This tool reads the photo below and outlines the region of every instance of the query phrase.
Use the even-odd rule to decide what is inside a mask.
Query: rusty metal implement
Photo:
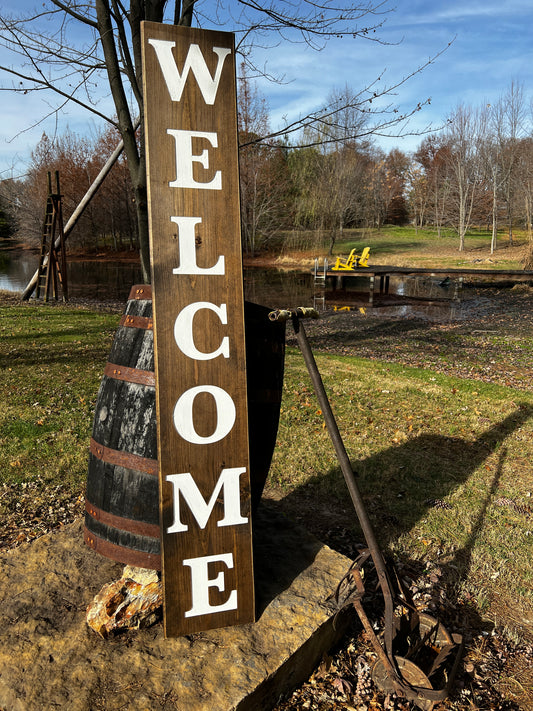
[[[392,567],[386,564],[373,530],[356,483],[355,476],[335,419],[302,322],[306,318],[320,318],[315,309],[299,307],[299,308],[273,311],[269,315],[270,320],[291,321],[318,400],[368,548],[361,551],[337,589],[336,595],[340,604],[353,603],[378,657],[372,669],[372,677],[377,686],[387,693],[395,693],[413,702],[424,711],[430,711],[435,703],[443,700],[448,696],[462,652],[463,643],[461,635],[450,635],[440,622],[426,613],[418,612],[409,591]],[[377,635],[361,603],[364,595],[363,566],[370,557],[373,562],[384,601],[384,629],[382,635]]]

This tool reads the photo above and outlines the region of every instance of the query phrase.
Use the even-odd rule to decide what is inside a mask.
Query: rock
[[[130,579],[142,585],[147,585],[151,583],[160,581],[160,577],[157,571],[152,569],[142,568],[126,565],[122,574],[122,578]]]
[[[258,622],[165,640],[161,623],[140,630],[127,630],[104,639],[87,626],[86,608],[105,583],[123,577],[124,567],[97,554],[83,543],[83,519],[30,543],[0,554],[0,709],[12,711],[118,711],[122,709],[176,709],[180,711],[254,711],[274,708],[278,700],[307,678],[323,657],[336,643],[354,613],[351,607],[340,616],[330,596],[351,564],[347,558],[327,548],[300,527],[284,517],[272,503],[263,501],[254,518],[254,561]]]
[[[88,625],[101,636],[106,638],[124,629],[142,629],[150,626],[159,620],[162,614],[162,587],[157,571],[126,566],[121,579],[105,584],[87,608],[86,616]]]

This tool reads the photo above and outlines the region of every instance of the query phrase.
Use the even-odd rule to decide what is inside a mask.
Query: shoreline
[[[314,258],[304,253],[299,256],[268,255],[252,256],[244,254],[242,260],[244,267],[271,268],[285,270],[307,269],[312,267]],[[72,262],[116,262],[141,264],[138,249],[126,249],[117,251],[105,249],[96,252],[84,250],[69,251],[67,247],[67,259]],[[39,248],[23,243],[12,243],[5,245],[0,245],[0,252],[14,252],[18,250],[39,255]]]

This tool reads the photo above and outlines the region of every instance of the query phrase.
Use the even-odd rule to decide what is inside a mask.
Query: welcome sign
[[[145,22],[142,26],[143,70],[153,300],[163,580],[166,636],[177,636],[212,628],[252,622],[255,614],[253,583],[247,409],[238,168],[234,35]]]

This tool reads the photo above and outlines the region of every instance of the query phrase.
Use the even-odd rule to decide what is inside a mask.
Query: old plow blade
[[[291,321],[318,400],[367,545],[354,562],[337,589],[336,596],[339,605],[353,604],[377,656],[372,672],[373,681],[384,693],[395,693],[413,702],[422,710],[430,711],[435,703],[444,700],[449,694],[463,649],[462,635],[451,635],[440,622],[428,614],[417,610],[410,593],[394,569],[386,564],[369,519],[347,454],[302,323],[304,318],[319,318],[315,309],[301,307],[296,309],[277,310],[268,314],[271,320]],[[372,561],[384,603],[384,623],[382,633],[376,633],[362,605],[365,592],[363,565]]]

